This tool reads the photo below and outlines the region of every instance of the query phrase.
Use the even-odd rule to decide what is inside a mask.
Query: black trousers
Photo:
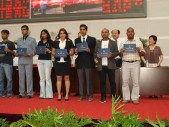
[[[116,59],[115,58],[116,67],[122,67],[122,59],[120,58]]]
[[[109,82],[110,83],[111,95],[115,96],[116,92],[116,88],[115,75],[115,70],[113,69],[108,69],[107,66],[102,66],[102,70],[100,71],[99,72],[100,85],[101,97],[106,99],[106,74],[108,74]]]

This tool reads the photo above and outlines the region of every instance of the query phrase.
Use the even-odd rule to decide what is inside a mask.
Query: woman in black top
[[[46,98],[50,99],[53,98],[53,94],[51,78],[52,61],[51,58],[51,48],[53,41],[51,39],[49,32],[45,29],[41,31],[40,38],[41,39],[38,44],[38,46],[45,46],[46,52],[45,54],[39,54],[38,61],[38,68],[40,79],[40,98]],[[45,83],[46,81],[46,85]]]
[[[66,90],[65,101],[68,101],[69,99],[70,80],[69,78],[70,72],[70,64],[71,66],[70,60],[70,56],[74,54],[74,46],[72,40],[69,39],[67,31],[63,28],[62,27],[59,31],[57,38],[58,40],[55,41],[52,46],[52,54],[55,55],[58,49],[66,49],[67,51],[67,56],[65,58],[61,57],[57,57],[55,56],[55,70],[57,81],[56,86],[57,84],[58,97],[58,101],[61,101],[61,90],[62,80],[62,76],[64,76]]]

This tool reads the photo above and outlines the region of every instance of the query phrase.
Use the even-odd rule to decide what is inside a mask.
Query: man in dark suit
[[[115,57],[118,56],[119,52],[117,47],[117,43],[116,42],[109,39],[109,30],[105,28],[101,31],[102,39],[103,40],[98,41],[98,42],[95,49],[95,56],[98,60],[98,68],[100,83],[101,98],[100,102],[103,103],[107,102],[106,101],[106,72],[108,75],[109,80],[110,84],[111,90],[111,95],[115,96],[116,92],[115,74],[115,70],[116,66],[114,60]],[[107,57],[102,57],[101,59],[99,52],[98,54],[98,49],[102,49],[103,48],[109,48],[110,50],[110,52]]]
[[[96,67],[95,66],[94,61],[94,51],[96,43],[96,39],[87,35],[87,32],[88,28],[85,24],[81,24],[80,26],[80,30],[81,36],[76,39],[75,40],[75,47],[76,47],[75,51],[78,55],[77,59],[76,60],[76,64],[78,76],[79,82],[79,90],[80,96],[79,101],[83,100],[85,98],[84,91],[84,73],[85,73],[87,88],[87,92],[88,100],[91,101],[93,100],[93,94],[92,77],[92,68]],[[88,45],[88,46],[84,52],[78,52],[77,45],[77,44],[81,43],[87,43]]]

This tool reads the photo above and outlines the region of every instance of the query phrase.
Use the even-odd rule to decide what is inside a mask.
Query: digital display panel
[[[0,0],[0,20],[4,20],[17,19],[29,19],[30,9],[30,0]]]
[[[47,21],[55,21],[76,20],[81,20],[100,19],[104,19],[121,18],[142,17],[146,17],[147,13],[145,12],[147,11],[146,6],[146,0],[0,0],[0,22],[3,23],[19,23]]]

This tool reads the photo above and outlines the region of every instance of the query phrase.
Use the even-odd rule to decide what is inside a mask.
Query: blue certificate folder
[[[4,53],[5,47],[6,46],[0,46],[0,54],[4,54],[5,52]]]
[[[99,47],[98,52],[101,58],[104,57],[108,57],[109,53],[110,53],[110,49],[108,48],[100,48]]]
[[[124,44],[124,52],[127,53],[136,53],[136,44]]]
[[[19,56],[23,56],[26,52],[27,54],[27,48],[17,48],[17,53]]]
[[[82,52],[86,51],[86,48],[88,48],[88,43],[86,42],[84,43],[80,43],[76,44],[76,46],[78,50],[78,52]]]
[[[36,54],[46,54],[46,46],[37,46],[36,49]]]
[[[66,58],[67,56],[67,49],[56,49],[56,57],[62,57]]]

